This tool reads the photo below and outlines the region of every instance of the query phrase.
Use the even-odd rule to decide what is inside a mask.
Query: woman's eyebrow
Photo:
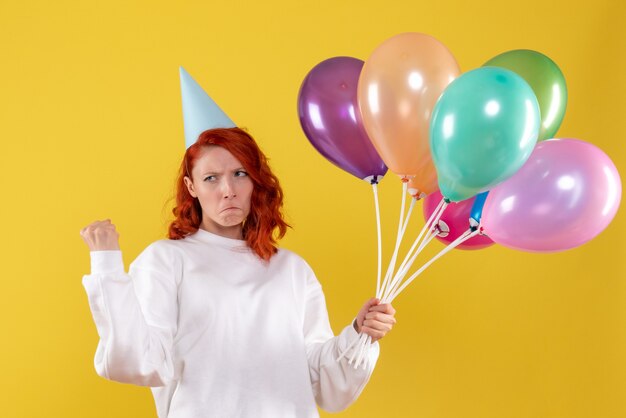
[[[208,170],[201,174],[204,176],[209,175],[222,174],[222,172],[218,170]],[[238,167],[236,168],[226,170],[232,172],[243,171],[241,170],[246,171],[244,167]]]

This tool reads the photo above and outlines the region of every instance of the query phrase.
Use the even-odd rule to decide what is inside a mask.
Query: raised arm
[[[94,223],[81,230],[81,235],[91,250],[91,274],[83,276],[83,282],[100,339],[94,361],[97,373],[110,380],[146,386],[163,386],[176,377],[172,356],[173,341],[177,328],[177,285],[179,277],[174,249],[163,242],[157,242],[149,246],[131,265],[129,273],[125,273],[115,227],[108,220]]]

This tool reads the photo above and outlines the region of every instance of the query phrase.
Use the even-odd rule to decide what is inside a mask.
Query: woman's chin
[[[243,222],[243,217],[235,215],[231,215],[223,218],[220,223],[222,227],[227,228],[231,228],[240,226]]]

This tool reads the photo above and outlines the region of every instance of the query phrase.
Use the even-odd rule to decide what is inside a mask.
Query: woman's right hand
[[[109,218],[103,221],[96,221],[81,229],[80,234],[82,238],[88,246],[90,251],[120,250],[119,243],[119,234],[116,230],[114,225],[111,222]]]

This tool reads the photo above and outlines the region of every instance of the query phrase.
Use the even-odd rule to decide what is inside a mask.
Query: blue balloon
[[[487,197],[490,192],[484,192],[477,195],[473,205],[470,212],[470,227],[474,228],[479,226],[481,221],[483,208]]]

